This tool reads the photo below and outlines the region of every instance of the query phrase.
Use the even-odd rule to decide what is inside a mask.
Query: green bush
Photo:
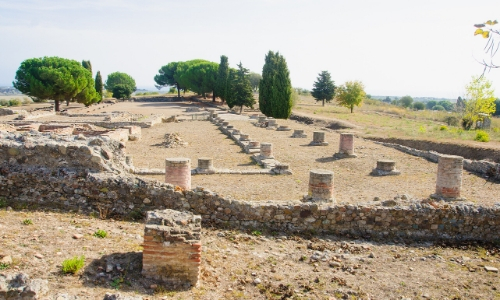
[[[447,131],[448,129],[448,127],[444,125],[442,125],[442,127],[441,125],[439,129],[442,131]]]
[[[7,202],[5,198],[4,197],[0,197],[0,208],[6,207],[7,206]]]
[[[476,141],[485,142],[489,142],[490,139],[488,133],[482,130],[478,130],[476,133],[476,137],[473,139]]]
[[[448,124],[448,126],[458,126],[459,122],[459,118],[458,118],[455,116],[447,116],[444,120],[444,122]]]
[[[9,100],[9,106],[21,106],[22,104],[20,100],[16,98],[17,99],[13,99]]]
[[[70,259],[64,260],[62,264],[62,269],[63,273],[67,273],[76,274],[84,265],[85,258],[83,255],[80,257],[76,256]]]
[[[431,109],[438,111],[443,111],[446,109],[442,106],[440,105],[436,105]]]
[[[93,236],[96,237],[101,238],[105,238],[107,236],[107,232],[103,230],[100,229],[98,230],[95,232],[94,232]]]
[[[7,100],[2,99],[1,101],[0,99],[0,106],[9,106],[9,101]]]
[[[25,225],[33,225],[33,223],[31,219],[26,219],[21,222]]]

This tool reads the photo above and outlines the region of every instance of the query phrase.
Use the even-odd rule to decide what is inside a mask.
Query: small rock
[[[107,264],[106,267],[106,272],[108,273],[113,271],[113,264]]]
[[[262,282],[261,279],[257,278],[255,278],[254,283],[255,285],[256,283],[256,285],[261,283]]]
[[[150,287],[150,289],[155,289],[159,286],[156,284],[151,284]]]
[[[35,253],[34,256],[39,259],[43,259],[45,257],[43,255],[39,253]]]
[[[4,256],[1,260],[0,258],[0,263],[7,264],[8,264],[8,265],[13,263],[12,257],[10,256]]]
[[[375,258],[375,256],[373,252],[372,252],[367,256],[370,258]]]
[[[492,272],[497,273],[499,272],[498,268],[493,267],[489,266],[484,266],[484,269],[488,272]]]
[[[143,201],[144,204],[148,204],[151,203],[151,200],[147,198],[146,197]]]
[[[339,268],[342,266],[339,262],[337,262],[333,261],[329,263],[330,267]]]
[[[218,235],[216,236],[221,237],[225,237],[225,233],[221,232],[220,232],[216,234]]]
[[[75,234],[72,236],[74,240],[75,239],[80,239],[84,236],[81,234],[77,234],[79,233]]]

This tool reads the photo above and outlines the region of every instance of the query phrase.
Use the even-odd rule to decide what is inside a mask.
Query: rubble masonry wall
[[[282,201],[252,202],[231,199],[201,188],[186,190],[175,189],[173,185],[136,177],[121,169],[119,164],[126,159],[121,158],[120,143],[107,140],[90,138],[83,140],[76,140],[75,136],[51,138],[48,134],[41,134],[36,141],[17,133],[13,134],[2,132],[0,140],[0,195],[12,206],[47,207],[79,211],[83,213],[100,210],[110,216],[126,216],[133,213],[169,208],[181,211],[188,211],[201,216],[203,224],[221,227],[244,228],[267,228],[274,231],[287,231],[298,232],[309,231],[377,238],[407,237],[425,240],[445,239],[494,241],[500,239],[500,205],[485,207],[457,202],[447,204],[422,201],[411,201],[403,202],[385,201],[355,204],[329,204],[305,203],[298,201]],[[106,160],[102,150],[107,148],[113,157]],[[101,163],[92,162],[92,157],[100,157]]]

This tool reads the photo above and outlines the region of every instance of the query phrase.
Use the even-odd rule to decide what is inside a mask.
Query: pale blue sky
[[[464,87],[473,75],[479,75],[483,68],[475,61],[482,58],[485,40],[473,36],[473,24],[500,17],[500,0],[469,1],[458,0],[452,1],[425,0],[413,1],[381,0],[377,1],[301,0],[220,0],[216,1],[186,0],[181,1],[161,0],[91,0],[85,1],[33,0],[0,0],[0,85],[10,85],[21,62],[31,57],[56,56],[77,60],[91,60],[94,72],[100,70],[104,79],[110,72],[125,72],[134,77],[139,87],[154,85],[153,77],[161,66],[173,61],[182,61],[199,58],[219,62],[221,54],[228,56],[230,65],[234,67],[240,62],[252,71],[261,73],[265,55],[270,50],[279,51],[287,60],[293,86],[311,89],[319,71],[328,70],[337,85],[349,80],[361,80],[365,85],[367,93],[374,95],[425,96],[456,98],[464,93]],[[496,95],[500,96],[500,70],[496,69],[486,75],[496,86]]]

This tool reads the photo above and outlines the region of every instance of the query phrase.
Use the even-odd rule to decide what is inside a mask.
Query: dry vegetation
[[[24,209],[13,211],[7,210],[0,200],[0,258],[10,256],[12,263],[0,263],[0,273],[23,271],[31,277],[49,280],[51,295],[63,293],[83,299],[102,299],[106,292],[119,292],[123,295],[140,296],[146,299],[500,299],[500,273],[486,272],[485,266],[500,268],[499,244],[437,244],[398,240],[379,242],[319,235],[309,232],[299,236],[255,228],[246,232],[204,228],[202,234],[203,252],[200,287],[185,291],[173,291],[140,277],[143,224],[139,222],[104,220],[74,213],[49,210],[31,211]],[[371,201],[376,197],[383,199],[405,194],[423,199],[434,191],[436,164],[360,139],[355,140],[357,159],[332,160],[332,156],[338,149],[338,132],[326,131],[326,138],[330,145],[325,147],[306,146],[312,139],[312,131],[321,129],[289,121],[277,121],[281,125],[288,125],[294,129],[304,129],[308,139],[291,139],[291,132],[270,131],[255,127],[249,121],[235,120],[230,123],[256,140],[273,143],[276,160],[289,163],[294,174],[289,176],[205,175],[193,177],[193,186],[202,186],[224,195],[247,200],[297,200],[307,191],[308,171],[314,168],[335,170],[336,201],[353,203]],[[178,123],[161,124],[149,129],[143,129],[142,140],[128,143],[127,150],[138,167],[163,168],[165,157],[190,157],[194,168],[199,157],[213,157],[215,167],[237,169],[258,168],[245,153],[213,125],[205,121],[185,121]],[[358,134],[393,134],[399,137],[411,136],[407,131],[426,125],[429,129],[440,124],[430,120],[397,116],[385,111],[376,111],[367,105],[351,114],[344,108],[328,105],[324,108],[307,99],[298,104],[297,111],[317,116],[333,117],[356,123]],[[499,201],[500,185],[464,171],[464,196],[478,204],[489,205]],[[162,113],[167,116],[183,114],[183,106],[147,103],[122,103],[103,110],[108,111],[124,110],[142,114]],[[368,174],[380,158],[393,158],[403,175],[390,177],[373,177]],[[65,259],[85,255],[85,266],[75,275],[63,274],[61,265]],[[178,133],[188,145],[184,147],[164,148],[165,133]],[[435,138],[435,131],[428,130],[422,137]],[[101,239],[94,234],[103,229],[108,235]],[[496,137],[488,146],[497,147],[499,141]],[[108,264],[114,265],[113,271],[105,272]]]
[[[443,111],[432,111],[428,110],[420,111],[414,111],[381,102],[373,100],[367,101],[360,107],[355,107],[353,115],[348,109],[338,106],[333,102],[322,107],[320,103],[315,103],[314,99],[310,96],[300,96],[301,98],[293,112],[298,112],[316,116],[320,116],[348,121],[353,123],[360,127],[360,134],[368,136],[374,136],[417,139],[422,139],[440,141],[458,141],[461,143],[481,144],[481,146],[500,148],[500,118],[492,118],[492,129],[488,132],[491,139],[489,143],[475,143],[474,138],[476,134],[475,130],[465,131],[456,126],[451,126],[446,123],[446,118],[451,117],[457,117],[457,113],[451,113]]]

